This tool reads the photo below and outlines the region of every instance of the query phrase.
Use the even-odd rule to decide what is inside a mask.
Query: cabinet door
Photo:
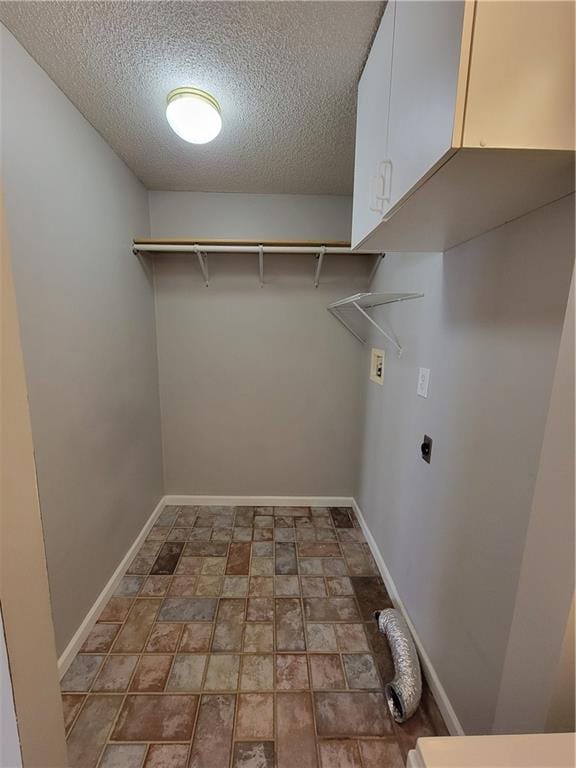
[[[453,153],[452,141],[459,75],[465,2],[458,0],[417,1],[397,0],[396,6],[389,120],[388,165],[386,172],[385,215],[413,188],[423,181],[426,175]]]
[[[359,245],[381,221],[384,208],[381,167],[387,156],[387,138],[395,6],[396,2],[389,0],[358,86],[354,183],[352,237],[352,247]]]

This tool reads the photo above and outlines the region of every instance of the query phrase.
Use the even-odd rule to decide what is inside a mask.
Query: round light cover
[[[181,87],[169,92],[167,99],[166,117],[171,127],[179,137],[188,142],[198,144],[203,144],[212,141],[220,132],[222,125],[220,107],[216,99],[206,92],[192,87]]]

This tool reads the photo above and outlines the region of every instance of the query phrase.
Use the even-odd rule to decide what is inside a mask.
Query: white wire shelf
[[[334,302],[327,307],[328,311],[332,314],[360,341],[365,344],[367,338],[355,329],[345,317],[345,311],[350,310],[357,313],[390,342],[396,349],[399,357],[402,352],[402,347],[398,339],[392,330],[386,330],[372,317],[368,314],[367,309],[424,297],[423,293],[388,293],[368,292],[366,293],[359,293]]]

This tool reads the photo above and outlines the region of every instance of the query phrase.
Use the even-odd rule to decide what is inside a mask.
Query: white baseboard
[[[58,672],[61,680],[95,624],[102,610],[114,593],[125,572],[134,556],[143,543],[149,532],[166,503],[164,496],[159,502],[111,577],[94,603],[78,629],[59,658],[58,663]]]
[[[367,524],[360,508],[356,501],[352,498],[352,505],[365,537],[368,543],[390,597],[394,605],[403,615],[406,620],[413,638],[417,647],[424,674],[449,731],[452,736],[461,736],[466,735],[451,704],[421,640],[399,595],[398,591],[381,553]]]
[[[327,497],[299,496],[222,496],[200,495],[168,495],[164,497],[166,505],[189,505],[252,506],[341,506],[352,507],[354,500],[350,497]]]

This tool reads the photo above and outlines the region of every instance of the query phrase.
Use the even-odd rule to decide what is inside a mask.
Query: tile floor
[[[392,606],[351,508],[266,507],[199,507],[165,507],[61,683],[71,768],[375,768],[400,768],[418,736],[447,733],[430,691],[426,688],[420,709],[405,726],[397,726],[388,715],[381,684],[394,674],[386,639],[378,633],[371,614],[377,609]]]

